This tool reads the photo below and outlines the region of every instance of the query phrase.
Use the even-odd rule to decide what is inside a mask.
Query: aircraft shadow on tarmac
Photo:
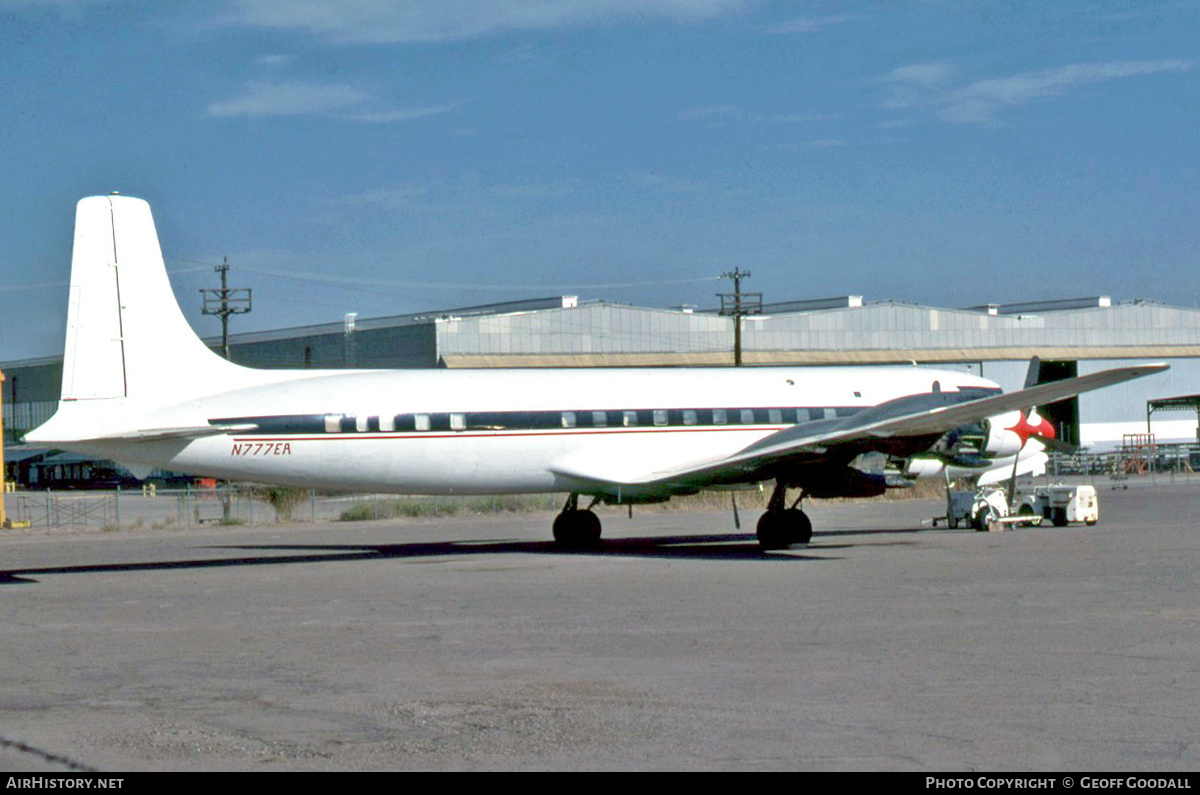
[[[604,539],[597,548],[570,550],[561,548],[552,541],[476,540],[374,545],[370,544],[272,544],[206,547],[212,549],[270,552],[290,552],[298,554],[267,554],[208,559],[97,564],[0,570],[0,584],[36,583],[35,575],[153,571],[386,559],[406,559],[506,554],[546,554],[580,556],[612,556],[706,560],[748,560],[772,563],[841,559],[825,553],[856,546],[852,544],[831,544],[822,542],[825,537],[889,534],[911,534],[921,531],[912,529],[848,530],[823,532],[815,535],[813,544],[784,551],[767,553],[760,550],[754,535],[743,533],[622,538]]]

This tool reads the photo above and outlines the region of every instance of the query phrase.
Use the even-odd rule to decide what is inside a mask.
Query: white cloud
[[[0,9],[12,8],[17,9],[40,6],[49,7],[65,10],[90,5],[95,5],[101,0],[0,0]]]
[[[678,114],[677,119],[685,121],[722,121],[745,116],[736,105],[723,105],[721,106],[704,106],[685,109]]]
[[[251,84],[242,96],[210,104],[207,109],[208,115],[218,117],[261,117],[319,115],[366,123],[388,123],[413,120],[448,112],[457,106],[456,102],[428,107],[372,111],[374,97],[350,86],[335,84],[278,83],[257,82]]]
[[[458,106],[458,103],[447,103],[442,105],[417,108],[413,108],[376,112],[351,113],[345,117],[351,120],[367,123],[388,123],[415,120],[449,112]]]
[[[954,68],[943,63],[934,62],[908,65],[896,68],[885,77],[883,81],[898,84],[915,85],[927,88],[934,88],[942,85],[954,75]]]
[[[325,0],[233,0],[228,23],[278,29],[297,29],[342,42],[409,42],[463,40],[506,30],[540,30],[626,20],[661,19],[684,22],[707,19],[745,8],[758,0],[436,0],[340,0],[334,4]]]
[[[780,34],[809,34],[819,32],[829,27],[859,19],[855,16],[845,15],[841,16],[807,17],[793,19],[773,26],[767,29],[767,33]]]
[[[293,83],[253,83],[244,95],[233,99],[210,104],[207,108],[209,115],[221,117],[252,116],[283,116],[325,114],[358,106],[368,100],[370,96],[349,86],[328,84],[324,85]]]
[[[1060,95],[1082,86],[1122,78],[1190,70],[1194,61],[1165,59],[1145,61],[1126,61],[1074,64],[1062,67],[976,81],[957,87],[953,84],[957,72],[944,64],[915,64],[895,69],[880,81],[889,86],[889,97],[884,103],[884,108],[930,110],[939,119],[953,123],[991,123],[1002,108],[1023,106],[1039,100]]]
[[[284,54],[270,54],[260,56],[254,59],[255,63],[266,68],[279,68],[287,66],[293,63],[297,60],[296,56]]]
[[[429,191],[426,186],[417,184],[409,184],[389,189],[373,189],[337,200],[333,204],[341,206],[356,208],[382,208],[391,210],[408,208],[428,197]]]

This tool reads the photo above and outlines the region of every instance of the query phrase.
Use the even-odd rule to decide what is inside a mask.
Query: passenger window
[[[357,415],[355,421],[355,429],[359,432],[365,432],[369,430],[369,417],[365,415]]]
[[[667,425],[668,419],[668,412],[665,410],[654,410],[653,415],[653,421],[656,426],[663,426]]]
[[[414,417],[414,426],[416,431],[429,431],[431,426],[430,419],[430,415],[426,414],[416,414]]]
[[[783,421],[783,413],[781,409],[768,409],[768,422],[771,424],[781,424]]]
[[[576,428],[576,416],[574,412],[570,411],[565,411],[561,413],[561,426],[564,428]]]
[[[698,421],[698,416],[696,410],[684,410],[682,414],[683,424],[686,425],[696,425]]]
[[[395,415],[390,415],[388,416],[380,416],[379,421],[380,432],[395,432]]]
[[[465,419],[465,415],[461,413],[451,413],[449,419],[450,426],[451,430],[458,431],[465,430],[466,424]]]
[[[325,415],[324,424],[325,432],[330,433],[338,433],[341,429],[341,425],[342,415],[338,414],[331,415]]]
[[[607,423],[607,415],[605,411],[592,411],[592,423],[593,427],[606,427]]]
[[[740,412],[740,422],[743,424],[754,424],[755,420],[753,410],[747,409],[742,409]]]
[[[727,424],[727,412],[723,409],[715,409],[713,412],[713,425],[723,425]]]
[[[629,427],[637,426],[637,412],[632,410],[627,410],[622,412],[624,426]]]

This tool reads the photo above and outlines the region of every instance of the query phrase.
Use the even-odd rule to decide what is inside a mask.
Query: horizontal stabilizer
[[[128,432],[103,435],[80,441],[111,441],[144,442],[168,440],[188,440],[225,434],[254,432],[260,429],[258,425],[251,423],[246,424],[212,425],[166,428],[140,429]]]

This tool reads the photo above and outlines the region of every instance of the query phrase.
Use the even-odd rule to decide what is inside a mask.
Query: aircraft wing
[[[812,462],[836,456],[848,460],[861,452],[877,449],[884,440],[935,438],[946,431],[1003,413],[1027,409],[1166,370],[1167,363],[1118,368],[1039,385],[1014,392],[953,404],[953,393],[934,393],[884,404],[837,421],[813,421],[779,431],[726,458],[670,470],[617,473],[609,466],[591,473],[586,467],[574,466],[555,472],[571,479],[605,486],[607,491],[619,486],[637,490],[674,489],[772,479],[782,465]],[[945,404],[928,407],[929,402],[940,400]],[[912,410],[922,401],[927,407]]]

